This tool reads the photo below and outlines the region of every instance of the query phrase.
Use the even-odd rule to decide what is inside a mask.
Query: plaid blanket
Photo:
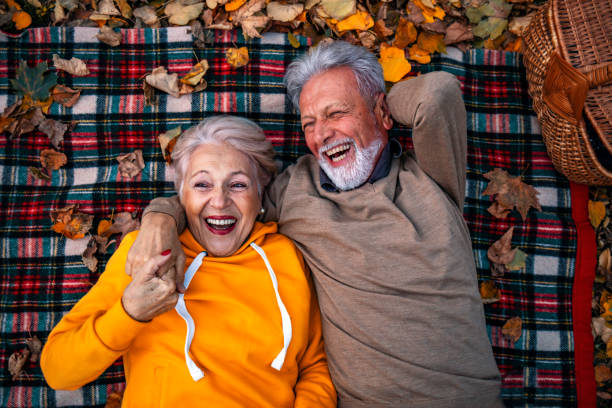
[[[285,98],[282,79],[287,63],[306,50],[307,40],[302,38],[299,50],[291,46],[285,34],[269,33],[262,39],[245,41],[240,31],[215,31],[211,44],[204,49],[196,49],[187,27],[122,30],[122,44],[114,49],[96,40],[97,28],[32,28],[16,39],[0,37],[0,109],[12,104],[17,98],[7,79],[15,77],[19,60],[26,60],[32,66],[44,60],[51,64],[53,53],[65,59],[76,57],[85,60],[92,74],[80,78],[58,71],[58,83],[83,90],[78,103],[70,109],[53,103],[48,117],[67,123],[76,122],[76,127],[67,133],[60,149],[68,158],[67,165],[53,172],[51,182],[38,181],[28,173],[29,166],[39,167],[40,150],[51,148],[50,140],[38,130],[9,140],[7,133],[0,135],[1,202],[0,279],[0,405],[5,406],[104,406],[108,394],[125,386],[121,361],[114,364],[97,380],[75,391],[54,391],[47,386],[37,363],[27,362],[24,375],[14,380],[7,369],[9,355],[24,348],[25,340],[35,335],[44,342],[52,328],[80,297],[85,294],[102,271],[108,254],[92,274],[80,260],[87,240],[69,240],[51,230],[50,211],[74,203],[85,213],[94,214],[96,221],[122,211],[141,211],[153,197],[174,194],[156,136],[179,125],[184,129],[214,112],[243,114],[259,123],[275,146],[279,159],[288,164],[307,151],[296,115]],[[471,231],[479,281],[492,278],[486,251],[511,225],[515,227],[512,245],[527,253],[526,268],[495,278],[502,300],[485,306],[489,334],[503,379],[503,398],[508,406],[577,406],[578,400],[573,328],[572,296],[577,248],[577,229],[573,220],[569,182],[553,170],[539,135],[540,131],[528,94],[519,54],[475,49],[465,53],[450,48],[447,54],[435,57],[430,65],[418,67],[419,71],[444,70],[455,74],[462,83],[468,115],[469,157],[465,216]],[[531,210],[525,222],[514,211],[505,219],[496,219],[486,211],[492,199],[481,195],[488,183],[483,174],[498,167],[536,187],[543,211]],[[141,78],[159,65],[181,76],[202,58],[210,63],[205,91],[175,98],[159,92],[157,106],[145,105]],[[140,149],[147,167],[135,179],[124,179],[118,172],[116,156]],[[248,46],[250,63],[238,70],[227,64],[224,52],[231,46]],[[517,316],[523,320],[522,337],[514,344],[503,337],[500,330],[507,319]],[[397,128],[391,131],[410,147],[410,132]]]

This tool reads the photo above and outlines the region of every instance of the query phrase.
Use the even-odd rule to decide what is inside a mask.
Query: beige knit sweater
[[[278,220],[281,232],[296,242],[312,271],[321,310],[324,337],[330,371],[342,407],[502,407],[499,397],[499,375],[487,335],[468,229],[462,216],[465,182],[466,150],[465,110],[457,80],[449,74],[435,72],[396,85],[387,96],[391,111],[396,120],[413,127],[414,152],[393,160],[390,172],[386,177],[353,190],[338,193],[325,191],[320,185],[318,164],[312,155],[306,155],[278,176],[263,199],[267,218]],[[171,213],[181,221],[177,199],[155,199],[147,210]]]

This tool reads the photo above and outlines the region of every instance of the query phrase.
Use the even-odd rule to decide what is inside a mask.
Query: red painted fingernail
[[[171,249],[167,249],[162,252],[161,253],[162,256],[166,256],[170,254],[171,253]]]

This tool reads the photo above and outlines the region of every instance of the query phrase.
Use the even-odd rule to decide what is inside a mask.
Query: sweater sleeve
[[[450,73],[439,71],[425,74],[395,84],[387,96],[387,100],[391,114],[396,121],[412,128],[412,135],[415,154],[419,166],[446,191],[462,211],[465,197],[467,153],[467,139],[466,112],[459,81]]]
[[[122,292],[131,279],[123,272],[127,253],[137,234],[133,233],[126,236],[115,253],[110,259],[104,272],[96,283],[90,290],[61,320],[51,332],[44,346],[41,356],[41,367],[47,383],[54,389],[74,390],[97,378],[127,349],[134,338],[147,323],[138,322],[127,315],[121,303]]]
[[[296,396],[294,406],[294,408],[318,407],[336,407],[337,403],[337,395],[330,376],[323,342],[320,312],[316,296],[310,278],[308,271],[304,272],[308,277],[311,291],[309,344],[303,355],[299,364],[299,374],[297,383],[295,387]]]
[[[289,182],[294,165],[291,165],[277,176],[268,187],[264,193],[263,202],[263,207],[265,210],[264,222],[272,221],[278,221],[280,217],[285,191]]]
[[[179,234],[183,232],[186,227],[186,219],[184,210],[177,195],[170,197],[158,197],[152,200],[143,212],[143,216],[151,212],[157,212],[166,214],[172,217],[175,221],[177,226],[177,230]]]

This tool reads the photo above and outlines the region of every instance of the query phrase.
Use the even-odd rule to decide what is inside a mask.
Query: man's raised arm
[[[415,155],[419,166],[446,191],[462,211],[465,195],[467,152],[467,139],[466,112],[458,79],[450,73],[439,71],[421,75],[395,84],[386,97],[393,119],[411,128]]]
[[[175,268],[176,272],[177,290],[184,292],[182,285],[184,275],[185,255],[179,240],[179,234],[184,230],[186,223],[184,211],[177,196],[167,198],[162,196],[151,201],[144,211],[141,222],[140,232],[128,253],[126,264],[126,273],[131,276],[141,270],[143,266],[148,260],[167,249],[171,249],[172,260],[166,264],[168,268]],[[164,274],[167,270],[160,270],[160,274]]]

